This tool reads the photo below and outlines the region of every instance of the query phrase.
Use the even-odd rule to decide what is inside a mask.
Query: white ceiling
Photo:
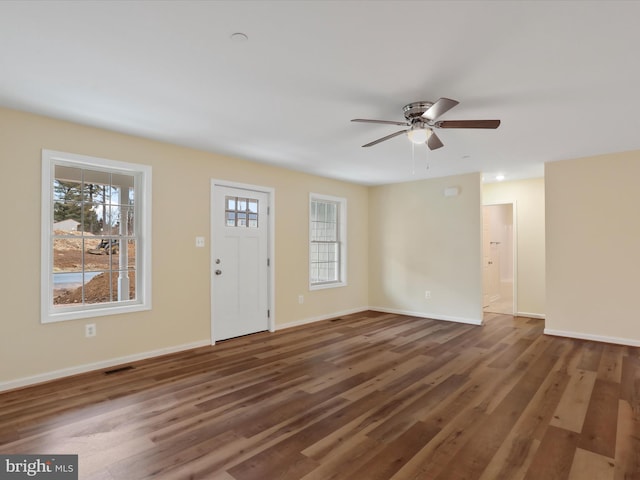
[[[542,176],[544,162],[640,148],[636,107],[640,102],[640,27],[640,2],[630,1],[237,1],[5,1],[0,2],[0,105],[118,131],[363,184],[378,184],[480,171],[488,182],[501,172],[509,179]],[[403,120],[402,105],[419,100],[433,101],[445,96],[461,102],[440,119],[502,119],[498,130],[438,130],[445,147],[435,151],[413,145],[401,135],[368,149],[360,146],[403,127],[349,122],[353,118]],[[244,32],[249,40],[240,44],[229,39],[234,32]]]

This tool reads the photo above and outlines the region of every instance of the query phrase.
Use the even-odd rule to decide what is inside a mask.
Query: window
[[[42,298],[41,321],[45,323],[149,309],[151,305],[151,277],[150,273],[151,245],[150,233],[151,207],[151,167],[66,153],[42,150]]]
[[[346,285],[346,199],[316,194],[310,194],[310,288],[314,289],[335,287]]]
[[[239,227],[258,228],[258,200],[255,199],[231,196],[225,196],[225,214],[226,226],[231,227]]]

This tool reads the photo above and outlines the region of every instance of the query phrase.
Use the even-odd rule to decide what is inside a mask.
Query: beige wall
[[[0,297],[3,307],[0,323],[0,387],[133,357],[205,343],[210,339],[209,249],[195,249],[194,236],[205,236],[209,245],[210,180],[214,178],[275,188],[275,300],[276,328],[371,307],[457,321],[479,322],[482,317],[481,204],[515,202],[518,227],[518,311],[546,315],[548,332],[640,344],[640,324],[634,321],[637,271],[640,264],[640,221],[637,212],[639,203],[640,151],[547,164],[545,182],[541,179],[485,185],[481,191],[479,173],[370,188],[15,111],[0,109],[0,161],[3,183],[0,193],[3,209],[0,249],[5,273],[0,276]],[[98,337],[85,339],[83,320],[43,325],[39,322],[41,154],[43,148],[150,165],[153,169],[153,310],[93,319],[97,325]],[[308,192],[345,197],[348,202],[348,287],[310,292],[308,288]],[[460,196],[444,197],[445,187],[459,186]],[[425,290],[431,290],[432,299],[424,299]],[[545,247],[546,251],[546,306],[545,301]],[[298,295],[304,295],[304,304],[298,304]]]
[[[484,184],[482,188],[482,205],[491,205],[509,203],[514,204],[517,261],[516,263],[517,275],[516,279],[517,295],[516,301],[517,313],[526,316],[544,317],[545,313],[545,185],[543,178],[517,181]]]
[[[209,248],[195,249],[194,236],[205,236],[209,245],[209,209],[211,178],[273,187],[276,199],[275,308],[277,326],[364,308],[368,305],[367,237],[368,233],[368,188],[268,166],[15,111],[0,109],[0,164],[2,168],[1,202],[3,206],[1,242],[3,273],[0,277],[0,298],[2,305],[0,344],[0,383],[77,367],[210,340],[210,305]],[[42,325],[39,321],[41,157],[42,148],[150,165],[153,169],[153,307],[151,311],[91,319],[97,326],[97,337],[86,340],[83,320]],[[348,287],[311,292],[308,289],[308,200],[310,191],[348,198]],[[300,293],[305,297],[304,305],[297,304]]]
[[[375,308],[385,310],[410,313],[435,318],[480,323],[482,318],[482,307],[480,174],[465,175],[374,187],[370,188],[369,207],[369,255],[370,271],[369,302]],[[460,187],[460,195],[446,198],[443,193],[446,187]],[[431,299],[425,299],[425,290],[431,290]]]
[[[640,178],[640,151],[634,151],[559,162],[547,163],[545,167],[546,193],[546,260],[547,282],[546,331],[586,338],[640,345],[640,325],[637,305],[640,265],[640,189],[638,185]]]

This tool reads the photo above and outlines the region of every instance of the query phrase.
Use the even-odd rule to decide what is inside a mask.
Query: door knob
[[[221,275],[222,273],[222,271],[218,269],[216,271],[215,269],[215,274],[217,275]]]

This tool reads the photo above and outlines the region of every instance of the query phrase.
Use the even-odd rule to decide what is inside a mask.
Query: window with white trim
[[[45,323],[151,309],[151,167],[142,165],[67,153],[42,150],[42,253],[41,322]]]
[[[311,193],[310,198],[310,245],[309,249],[310,289],[316,289],[342,286],[346,285],[346,199],[342,198]]]

